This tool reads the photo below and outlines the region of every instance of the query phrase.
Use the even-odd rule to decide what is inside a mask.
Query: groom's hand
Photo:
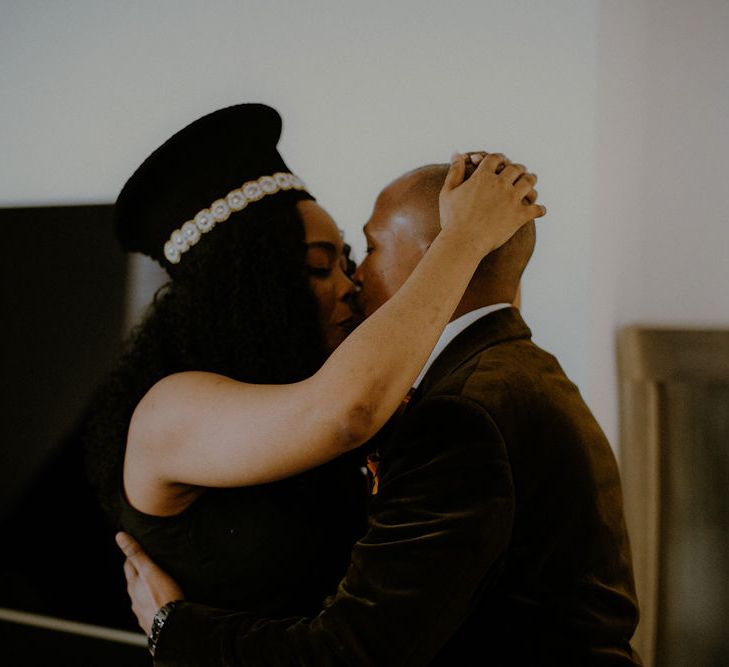
[[[124,571],[127,582],[127,590],[132,603],[132,610],[145,633],[149,636],[154,616],[161,607],[172,601],[183,599],[184,595],[181,589],[173,579],[151,560],[138,543],[128,534],[121,532],[116,534],[116,542],[126,557],[124,565]]]

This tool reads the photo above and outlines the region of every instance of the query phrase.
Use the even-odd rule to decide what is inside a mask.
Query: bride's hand
[[[535,203],[538,194],[533,188],[537,180],[536,175],[527,172],[523,165],[513,164],[502,154],[489,154],[475,153],[471,155],[454,155],[439,198],[441,225],[443,229],[456,234],[479,251],[482,256],[503,245],[526,222],[545,215],[546,207]],[[472,174],[467,178],[468,161],[477,165]]]

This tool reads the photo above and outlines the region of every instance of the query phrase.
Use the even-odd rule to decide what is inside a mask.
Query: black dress
[[[169,517],[158,517],[145,514],[132,507],[122,494],[121,525],[137,539],[151,558],[179,583],[187,599],[219,607],[249,611],[269,616],[314,613],[327,595],[333,594],[349,563],[351,546],[365,530],[366,483],[362,473],[360,455],[355,452],[318,468],[276,483],[229,489],[209,489],[180,514]]]

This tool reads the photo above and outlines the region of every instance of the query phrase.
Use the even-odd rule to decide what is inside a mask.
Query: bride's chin
[[[326,333],[326,346],[329,355],[334,352],[353,330],[353,328],[336,326]]]

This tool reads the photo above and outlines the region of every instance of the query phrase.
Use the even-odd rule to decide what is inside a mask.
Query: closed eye
[[[308,266],[307,270],[310,276],[316,277],[325,278],[330,276],[332,272],[332,268],[318,268]]]

